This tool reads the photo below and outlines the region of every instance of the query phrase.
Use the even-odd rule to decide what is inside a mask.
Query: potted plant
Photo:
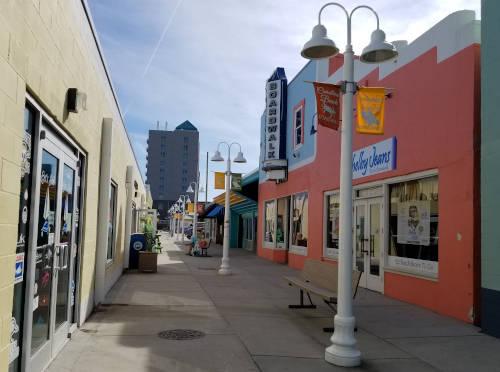
[[[153,232],[153,227],[149,218],[144,225],[143,232],[145,238],[146,244],[146,249],[139,252],[139,260],[138,267],[139,271],[144,272],[150,272],[154,273],[157,272],[157,258],[158,254],[157,249],[159,242]]]

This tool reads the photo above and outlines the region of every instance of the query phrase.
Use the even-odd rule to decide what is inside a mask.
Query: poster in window
[[[337,202],[332,204],[330,204],[330,213],[331,233],[331,241],[335,241],[339,239],[339,210]]]
[[[421,245],[428,246],[430,243],[430,201],[409,201],[405,202],[401,202],[398,207],[398,233],[397,242],[401,244]]]

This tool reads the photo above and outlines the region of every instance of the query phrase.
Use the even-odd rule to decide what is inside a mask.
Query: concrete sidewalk
[[[361,289],[355,301],[355,313],[358,324],[357,338],[364,362],[360,368],[348,369],[332,366],[324,361],[324,349],[329,343],[330,335],[323,333],[322,328],[333,324],[332,312],[318,300],[318,310],[289,310],[287,305],[298,301],[298,290],[289,287],[282,277],[295,274],[293,269],[258,258],[253,254],[240,249],[230,251],[233,276],[223,277],[217,275],[216,270],[220,262],[220,247],[210,247],[208,258],[186,256],[172,240],[163,237],[165,252],[159,256],[158,274],[127,273],[123,276],[107,296],[106,304],[93,314],[49,367],[49,371],[236,371],[379,371],[383,372],[402,371],[500,371],[500,340],[481,334],[477,328],[408,304],[387,298],[379,294]],[[177,341],[159,338],[158,333],[164,330],[184,328],[202,331],[207,335],[199,339]]]

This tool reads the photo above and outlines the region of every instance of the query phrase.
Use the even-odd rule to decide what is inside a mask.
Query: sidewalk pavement
[[[317,299],[318,309],[289,310],[287,305],[298,301],[298,290],[288,286],[282,276],[296,274],[294,269],[264,260],[242,249],[230,249],[230,256],[234,275],[226,277],[218,276],[216,270],[220,263],[221,247],[210,247],[208,258],[186,256],[181,247],[165,235],[162,239],[165,250],[159,257],[158,274],[128,273],[122,276],[107,296],[106,301],[73,336],[71,340],[49,367],[49,372],[78,371],[177,371],[228,371],[232,372],[253,371],[354,371],[406,372],[421,371],[500,371],[500,340],[481,334],[478,328],[384,296],[361,288],[355,300],[354,310],[358,326],[356,336],[362,355],[362,367],[346,369],[328,364],[324,360],[324,348],[330,344],[328,335],[321,328],[333,325],[333,313]],[[191,329],[204,332],[206,336],[195,340],[166,340],[158,337],[159,332],[171,329]]]

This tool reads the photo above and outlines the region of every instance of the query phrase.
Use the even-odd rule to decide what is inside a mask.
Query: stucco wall
[[[84,316],[92,310],[93,279],[95,263],[96,225],[100,152],[101,125],[104,117],[113,118],[113,129],[112,178],[118,186],[116,254],[107,271],[107,284],[111,285],[122,271],[125,212],[125,185],[126,165],[135,166],[134,178],[139,186],[136,204],[140,207],[140,197],[144,192],[144,186],[128,139],[82,3],[78,1],[5,0],[0,2],[0,232],[3,241],[0,247],[0,353],[0,370],[6,369],[10,337],[10,327],[19,200],[19,186],[23,131],[23,119],[26,91],[30,93],[58,123],[60,128],[71,136],[87,154],[86,185],[86,196],[84,214],[84,231],[81,290],[81,312]],[[69,115],[65,110],[66,91],[71,87],[75,87],[87,94],[87,111]]]
[[[478,249],[477,237],[479,233],[477,229],[478,191],[477,176],[479,115],[479,25],[471,12],[460,12],[449,16],[401,52],[397,62],[392,61],[381,67],[356,63],[356,78],[363,86],[381,86],[394,89],[392,98],[386,100],[386,123],[384,136],[376,136],[353,134],[353,149],[356,150],[393,136],[398,138],[397,166],[395,170],[355,180],[354,185],[430,170],[437,170],[439,179],[439,280],[432,280],[394,273],[385,272],[384,293],[466,321],[471,321],[477,288],[476,254]],[[261,256],[283,261],[287,259],[290,266],[301,268],[306,258],[322,259],[323,255],[324,191],[338,190],[340,167],[340,133],[320,127],[317,134],[317,154],[314,162],[289,172],[288,182],[277,184],[270,182],[261,183],[259,190],[258,252]],[[287,258],[282,251],[270,251],[262,246],[263,232],[264,204],[266,200],[290,195],[302,191],[309,191],[308,257],[289,253]],[[341,81],[342,69],[330,69],[330,82]],[[305,98],[311,85],[303,83],[302,93]],[[313,101],[306,104],[306,111],[315,111]],[[308,80],[299,75],[295,81]]]

